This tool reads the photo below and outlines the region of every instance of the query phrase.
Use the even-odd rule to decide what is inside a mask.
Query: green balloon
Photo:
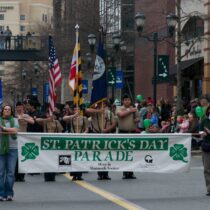
[[[143,98],[142,95],[137,95],[136,99],[137,99],[138,102],[141,102]]]
[[[205,115],[207,107],[202,107],[203,111],[203,117]]]
[[[204,111],[202,107],[201,106],[197,106],[195,110],[196,116],[199,117],[203,117],[204,113]]]
[[[147,129],[151,124],[151,120],[149,119],[144,119],[143,124],[144,124],[144,128]]]

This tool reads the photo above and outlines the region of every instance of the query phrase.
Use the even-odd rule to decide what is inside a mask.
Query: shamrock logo
[[[23,162],[29,159],[33,160],[37,158],[35,157],[39,155],[39,147],[34,143],[26,143],[23,147],[22,145],[22,150],[21,155],[25,157],[26,158],[20,161]]]
[[[184,162],[185,163],[189,162],[183,159],[186,157],[187,157],[187,148],[185,148],[183,144],[174,144],[174,147],[170,147],[170,155],[169,153],[170,157],[172,157],[174,161],[179,160],[180,160]]]

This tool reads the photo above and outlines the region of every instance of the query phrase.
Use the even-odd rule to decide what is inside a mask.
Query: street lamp
[[[89,34],[88,37],[88,41],[91,51],[91,53],[93,53],[96,42],[96,36],[93,34]]]
[[[26,70],[24,68],[22,71],[22,77],[24,81],[26,78]]]
[[[124,41],[121,41],[120,44],[120,49],[122,52],[126,52],[127,48],[127,46],[126,46]]]
[[[38,78],[40,73],[40,71],[39,67],[37,63],[34,63],[34,72],[36,77]]]
[[[168,29],[168,33],[169,37],[173,37],[175,29],[176,23],[177,25],[178,18],[175,14],[171,13],[170,14],[166,16],[166,18]]]
[[[150,36],[143,36],[142,33],[144,27],[145,21],[145,17],[143,13],[141,12],[137,12],[136,16],[135,14],[135,20],[138,33],[139,31],[139,36],[145,38],[149,41],[152,41],[154,45],[154,66],[153,85],[153,94],[154,106],[156,106],[156,101],[157,83],[157,75],[156,77],[157,71],[157,42],[162,41],[167,38],[171,38],[173,35],[175,28],[175,26],[177,22],[177,18],[174,14],[170,14],[166,17],[168,29],[168,34],[165,36],[158,37],[158,32],[154,32],[152,37]]]
[[[118,34],[113,34],[112,38],[113,44],[114,47],[117,52],[119,49],[121,38],[122,37]]]
[[[142,33],[145,21],[145,15],[143,13],[139,12],[137,12],[135,16],[135,20],[138,32],[139,32],[139,36],[141,36],[141,32]]]

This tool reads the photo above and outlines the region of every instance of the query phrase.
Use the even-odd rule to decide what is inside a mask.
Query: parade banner
[[[73,134],[67,133],[63,134],[41,133],[18,133],[18,140],[19,171],[23,173],[59,172],[82,171],[126,171],[149,172],[169,173],[180,172],[184,172],[188,171],[191,158],[191,134],[116,134]]]

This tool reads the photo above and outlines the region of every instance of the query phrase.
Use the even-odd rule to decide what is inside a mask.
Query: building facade
[[[203,79],[204,73],[203,69],[204,65],[203,66],[204,60],[204,19],[204,5],[201,1],[197,0],[194,1],[186,0],[181,2],[181,15],[180,19],[181,25],[181,63],[182,85],[182,94],[183,98],[189,100],[207,93],[203,88],[203,86],[205,83]],[[174,89],[174,95],[176,95],[176,86]],[[176,73],[176,68],[175,71]]]
[[[9,26],[11,30],[13,35],[21,35],[19,34],[26,35],[28,31],[29,32],[34,33],[32,32],[39,33],[46,29],[51,30],[53,17],[53,13],[52,0],[0,0],[0,31],[4,31],[6,28],[6,26]]]
[[[4,32],[7,26],[9,26],[13,36],[25,36],[29,31],[32,36],[48,35],[52,30],[53,13],[53,9],[52,0],[0,0],[0,31]],[[0,75],[2,79],[3,87],[3,101],[8,102],[12,104],[17,100],[21,100],[27,95],[32,95],[32,89],[35,90],[42,102],[43,94],[42,85],[40,85],[40,80],[42,84],[48,80],[48,67],[47,63],[39,62],[41,63],[23,62],[4,62],[4,61],[0,63]],[[11,45],[15,45],[14,44],[15,37],[11,37]],[[40,73],[38,76],[37,72]]]
[[[135,78],[134,82],[135,90],[135,94],[141,94],[145,98],[149,97],[153,98],[154,93],[153,90],[154,63],[154,42],[138,36],[137,30],[135,33]],[[166,16],[170,13],[175,13],[175,1],[167,0],[155,0],[157,1],[149,0],[135,0],[135,13],[139,12],[143,12],[145,16],[145,25],[143,31],[143,36],[152,37],[154,32],[158,32],[158,37],[160,38],[167,35],[167,29]],[[174,37],[165,41],[158,42],[157,47],[157,55],[169,55],[169,65],[173,66],[175,62],[175,50],[172,44],[169,43],[174,43],[175,39]],[[161,82],[157,81],[157,101],[161,98],[172,100],[173,98],[173,85],[171,81],[165,82]]]
[[[209,17],[210,11],[210,0],[206,0],[204,4],[204,39],[204,50],[203,48],[204,54],[204,64],[203,81],[202,88],[203,94],[210,94],[210,21],[208,17]]]

